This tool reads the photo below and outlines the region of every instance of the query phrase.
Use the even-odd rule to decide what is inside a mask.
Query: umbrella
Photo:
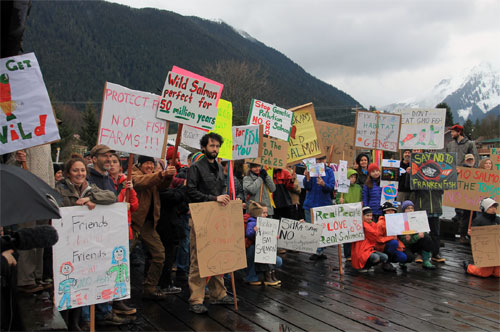
[[[61,218],[57,201],[62,202],[62,196],[41,179],[32,173],[23,169],[24,168],[4,164],[0,164],[0,226],[6,226],[31,221],[47,219],[56,219]]]

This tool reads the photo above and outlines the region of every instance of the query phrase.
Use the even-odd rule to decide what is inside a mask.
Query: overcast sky
[[[500,0],[348,0],[344,1],[330,0],[257,0],[249,1],[227,0],[112,0],[136,8],[150,7],[169,10],[184,15],[193,15],[208,19],[220,19],[239,30],[243,30],[268,46],[278,50],[316,77],[346,92],[367,107],[371,105],[381,106],[422,95],[441,80],[486,61],[490,62],[495,68],[500,68]]]

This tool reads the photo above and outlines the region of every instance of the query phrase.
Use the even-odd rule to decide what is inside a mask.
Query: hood
[[[355,174],[357,175],[357,172],[353,169],[348,169],[347,172],[347,177],[349,180],[350,176],[351,176]]]

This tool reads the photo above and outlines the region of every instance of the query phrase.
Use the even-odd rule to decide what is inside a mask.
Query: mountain
[[[34,1],[27,23],[23,44],[25,52],[34,51],[40,63],[45,82],[49,92],[56,103],[63,103],[82,110],[88,101],[95,103],[99,109],[105,81],[116,83],[130,88],[159,94],[163,87],[166,74],[175,65],[226,84],[221,97],[226,98],[231,93],[246,97],[242,102],[230,99],[240,116],[240,121],[246,118],[252,97],[287,108],[313,101],[319,119],[339,123],[353,123],[354,119],[350,111],[358,102],[346,93],[312,76],[280,52],[265,45],[249,35],[232,27],[221,21],[211,21],[195,17],[183,16],[173,12],[149,8],[139,9],[102,1]]]
[[[441,102],[446,102],[450,107],[452,111],[454,120],[463,123],[470,118],[473,122],[477,119],[481,120],[488,115],[492,114],[496,116],[500,113],[500,70],[493,68],[491,64],[484,62],[463,73],[450,78],[441,80],[432,90],[422,97],[410,99],[382,107],[382,109],[387,111],[392,112],[398,109],[409,108],[419,108],[434,107]]]

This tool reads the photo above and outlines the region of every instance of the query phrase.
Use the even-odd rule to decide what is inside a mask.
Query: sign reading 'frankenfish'
[[[412,153],[411,158],[411,163],[410,184],[411,190],[457,190],[456,153],[447,153],[441,152],[439,153]]]

